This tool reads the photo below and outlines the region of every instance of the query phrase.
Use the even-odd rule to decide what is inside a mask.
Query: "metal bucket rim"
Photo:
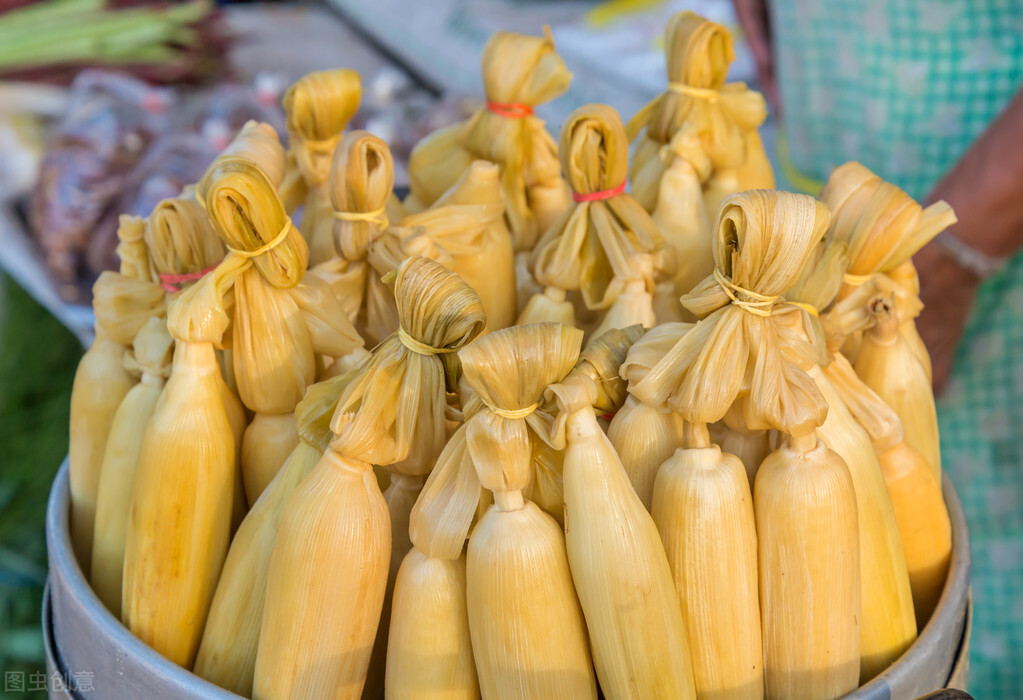
[[[69,582],[65,592],[94,622],[101,632],[134,657],[140,664],[153,670],[156,674],[173,679],[177,684],[194,686],[194,691],[211,700],[238,700],[239,696],[215,685],[165,658],[133,635],[100,601],[86,579],[73,553],[69,533],[70,498],[68,461],[66,457],[51,487],[47,505],[46,524],[46,538],[51,564],[55,563]],[[59,640],[55,640],[54,646],[59,656]]]

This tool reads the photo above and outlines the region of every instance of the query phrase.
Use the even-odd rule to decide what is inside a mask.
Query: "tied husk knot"
[[[749,89],[744,83],[725,84],[728,68],[734,59],[733,38],[723,26],[686,11],[673,16],[666,26],[665,43],[669,89],[646,106],[629,123],[627,130],[631,141],[645,127],[647,139],[667,145],[684,125],[692,125],[715,169],[739,166],[747,160],[747,133],[760,125],[768,115],[763,95]]]
[[[466,444],[482,486],[494,492],[521,491],[528,487],[533,476],[532,459],[534,443],[549,432],[551,420],[549,413],[537,407],[547,387],[565,376],[576,361],[582,341],[582,331],[559,324],[543,323],[509,328],[489,334],[460,351],[463,378],[484,406],[466,422]]]
[[[354,131],[345,135],[334,154],[330,174],[330,200],[336,214],[333,226],[335,248],[341,257],[351,262],[365,261],[370,244],[379,238],[387,226],[387,217],[384,211],[394,183],[393,162],[390,150],[382,140],[365,131]],[[378,216],[347,217],[343,214],[367,214]]]
[[[621,193],[602,200],[576,202],[543,236],[533,253],[532,263],[535,279],[543,285],[568,291],[579,290],[588,309],[609,308],[622,292],[627,281],[645,281],[646,291],[652,293],[655,283],[672,275],[675,269],[674,251],[667,246],[649,215],[630,194]],[[562,157],[565,171],[574,190],[583,194],[613,190],[624,181],[628,167],[628,146],[617,112],[605,105],[587,105],[576,110],[566,121],[561,134]]]
[[[348,69],[336,69],[309,73],[292,85],[283,97],[282,104],[287,116],[287,128],[291,141],[291,153],[308,185],[314,187],[326,182],[330,174],[332,157],[346,125],[358,108],[361,97],[361,79],[356,71]]]
[[[444,358],[451,357],[408,347],[409,340],[436,351],[457,350],[472,341],[485,327],[486,317],[478,295],[456,275],[434,261],[419,257],[410,257],[402,262],[395,275],[394,291],[403,338],[397,331],[381,343],[357,369],[341,397],[330,424],[335,436],[331,448],[346,456],[390,468],[399,473],[421,475],[429,472],[445,443],[445,410],[447,406]]]
[[[794,434],[803,434],[823,423],[828,407],[811,377],[800,367],[816,354],[802,333],[790,331],[789,313],[775,313],[775,306],[784,303],[784,294],[796,283],[829,224],[827,207],[811,197],[782,192],[756,190],[726,197],[719,212],[713,249],[717,275],[708,276],[682,302],[701,319],[639,380],[631,383],[630,390],[643,402],[654,407],[667,403],[688,422],[710,424],[725,417],[734,406],[747,429],[773,428]],[[733,286],[731,290],[720,282],[723,277]],[[734,288],[749,292],[740,298]],[[798,308],[785,305],[781,310]]]
[[[150,214],[145,233],[154,280],[163,276],[197,275],[215,266],[223,259],[226,249],[224,244],[217,236],[212,222],[204,207],[195,199],[194,190],[189,190],[187,194],[161,201]],[[177,281],[169,287],[181,289],[196,280],[195,279]]]

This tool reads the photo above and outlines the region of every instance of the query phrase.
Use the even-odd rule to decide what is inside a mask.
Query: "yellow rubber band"
[[[717,102],[719,98],[719,91],[707,88],[700,88],[677,82],[668,82],[668,90],[675,93],[682,94],[695,98],[705,100],[713,104]]]
[[[435,348],[419,341],[407,333],[403,328],[399,327],[397,334],[398,339],[405,347],[411,351],[424,356],[434,356],[438,354],[444,354],[458,351],[457,348]]]
[[[236,249],[228,246],[229,251],[243,258],[253,258],[268,252],[282,243],[287,237],[290,231],[292,224],[290,218],[287,218],[281,231],[274,239],[254,250]]]
[[[496,415],[509,420],[524,419],[533,413],[539,407],[539,401],[531,405],[521,409],[503,409],[495,406],[480,397],[488,409]]]
[[[819,312],[813,305],[806,303],[786,300],[780,296],[765,295],[740,287],[726,277],[719,269],[715,268],[712,274],[715,280],[734,304],[757,316],[766,317],[800,308],[815,317],[819,317]],[[753,300],[739,298],[740,294]],[[780,303],[781,305],[773,306]]]
[[[379,224],[381,228],[385,228],[390,224],[385,212],[386,207],[381,207],[378,209],[367,212],[356,212],[334,211],[334,215],[336,219],[344,221],[364,221]]]
[[[858,275],[846,272],[843,276],[843,283],[855,286],[861,286],[869,281],[873,278],[874,274]]]

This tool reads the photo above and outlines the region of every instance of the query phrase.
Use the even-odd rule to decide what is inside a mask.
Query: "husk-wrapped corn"
[[[347,69],[335,69],[309,73],[292,85],[284,96],[282,103],[287,116],[287,126],[290,142],[288,157],[303,180],[305,195],[301,229],[309,248],[309,264],[314,266],[335,256],[333,234],[334,220],[329,183],[332,159],[345,126],[358,109],[361,96],[361,79],[357,72]],[[293,184],[285,182],[283,189],[287,193]]]
[[[334,210],[333,243],[339,257],[319,265],[313,272],[328,280],[352,321],[371,346],[380,342],[397,328],[398,322],[393,293],[381,280],[382,275],[368,261],[369,252],[383,234],[391,218],[394,207],[390,206],[394,177],[391,152],[385,143],[368,132],[354,131],[344,135],[334,154],[330,177],[330,199]]]
[[[683,443],[683,420],[678,414],[664,406],[650,406],[634,395],[629,394],[624,404],[611,421],[607,434],[621,460],[630,481],[645,508],[649,510],[652,504],[654,483],[658,469]],[[690,328],[690,324],[666,323],[650,330],[630,348],[627,359],[621,366],[621,377],[631,384],[642,380],[650,369]]]
[[[98,485],[90,583],[99,598],[115,617],[120,617],[125,544],[136,468],[144,432],[161,394],[164,382],[170,371],[169,365],[173,344],[164,319],[153,316],[137,333],[134,343],[134,353],[125,356],[126,365],[141,375],[141,380],[128,391],[114,416],[106,446]]]
[[[687,635],[669,567],[655,524],[629,483],[617,454],[597,422],[594,405],[602,401],[602,394],[624,388],[624,383],[616,379],[619,368],[600,361],[601,348],[592,349],[596,365],[585,357],[564,381],[549,388],[560,409],[556,434],[567,443],[564,466],[565,533],[570,567],[590,635],[592,655],[602,690],[612,698],[696,697]]]
[[[567,89],[571,76],[555,49],[549,32],[541,38],[506,32],[496,32],[485,45],[481,63],[487,105],[466,121],[433,133],[414,147],[409,163],[411,196],[405,203],[413,213],[432,204],[457,181],[474,160],[481,159],[496,163],[500,168],[509,229],[514,237],[516,252],[531,251],[541,234],[569,205],[569,191],[561,175],[555,142],[545,128],[543,121],[533,114],[534,108],[557,97]]]
[[[574,192],[575,205],[545,232],[533,253],[531,263],[534,276],[541,285],[558,290],[581,292],[583,302],[588,309],[610,309],[594,334],[598,336],[610,328],[622,328],[638,323],[646,327],[656,325],[652,303],[655,282],[672,274],[675,262],[649,215],[624,189],[628,165],[628,144],[619,117],[613,109],[604,105],[587,105],[573,112],[563,125],[559,147],[566,178]],[[518,320],[520,324],[564,319],[560,308],[551,308],[548,293],[533,296]]]
[[[500,184],[498,166],[485,161],[474,161],[454,186],[428,209],[403,219],[398,234],[405,255],[419,255],[436,260],[455,272],[480,295],[487,317],[487,331],[502,329],[514,324],[517,313],[514,258],[512,241],[504,219],[505,206]]]
[[[116,410],[135,381],[122,364],[127,345],[131,344],[137,331],[150,317],[162,315],[164,311],[164,292],[151,279],[143,234],[145,222],[137,217],[122,216],[118,230],[118,254],[121,260],[121,272],[103,272],[93,287],[95,314],[95,341],[79,362],[72,388],[69,431],[70,525],[73,550],[85,575],[89,576],[98,487],[106,443]]]
[[[271,557],[253,690],[256,700],[290,697],[317,698],[354,698],[362,695],[387,586],[391,544],[388,510],[370,463],[390,466],[401,474],[427,474],[444,441],[446,397],[443,363],[436,355],[456,350],[481,332],[486,322],[478,296],[455,275],[433,261],[411,257],[400,265],[395,278],[395,293],[401,326],[349,378],[330,425],[335,437],[320,462],[292,494],[284,510]],[[351,561],[362,562],[356,576]]]
[[[531,461],[534,426],[529,423],[547,385],[564,377],[577,359],[582,332],[561,325],[547,324],[512,328],[491,335],[467,347],[459,354],[465,378],[484,406],[466,423],[466,444],[482,486],[492,492],[495,500],[475,527],[469,540],[467,562],[467,599],[471,637],[482,694],[488,698],[596,698],[596,687],[583,617],[570,574],[564,536],[556,521],[522,496],[534,472]]]

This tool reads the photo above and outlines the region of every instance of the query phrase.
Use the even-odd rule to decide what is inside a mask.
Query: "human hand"
[[[759,86],[769,104],[776,113],[780,113],[781,104],[775,72],[767,0],[732,0],[741,27],[749,44],[756,63]]]
[[[924,305],[924,309],[916,320],[916,327],[930,354],[932,365],[932,381],[936,395],[942,391],[949,377],[957,346],[963,332],[979,286],[979,279],[948,256],[937,243],[931,242],[919,251],[912,259],[920,280],[920,298]]]

